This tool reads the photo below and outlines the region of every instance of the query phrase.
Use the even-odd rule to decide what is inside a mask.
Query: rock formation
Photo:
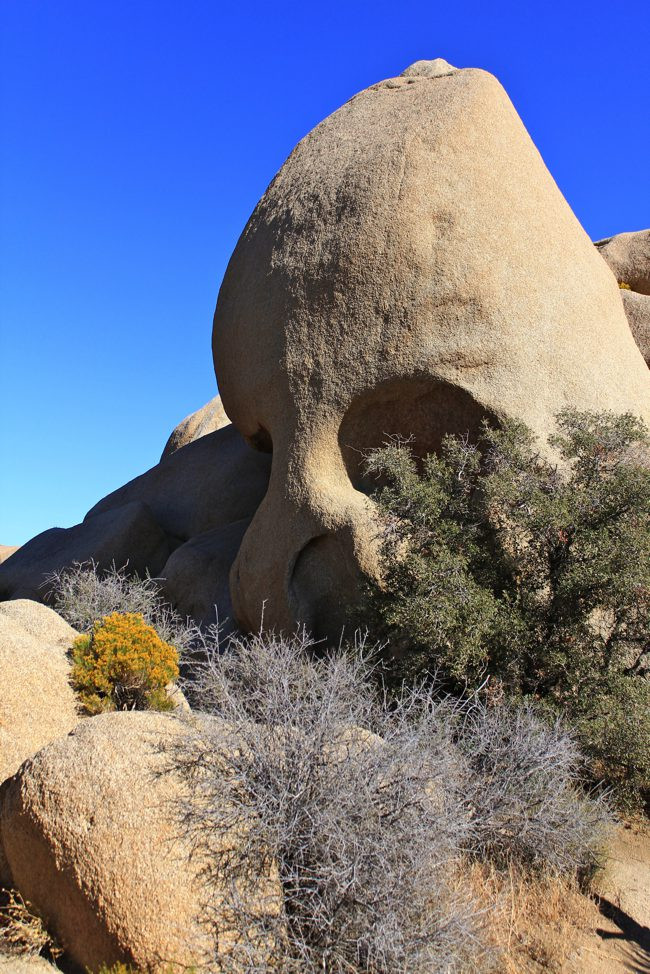
[[[627,284],[631,290],[644,295],[650,295],[650,229],[640,231],[622,233],[596,242],[595,246],[608,264],[616,277],[618,282]]]
[[[245,527],[259,505],[268,484],[270,457],[252,450],[230,424],[166,455],[159,464],[101,500],[86,516],[82,524],[69,529],[52,528],[31,540],[0,566],[0,600],[20,598],[47,600],[46,575],[67,565],[92,558],[102,567],[127,565],[133,571],[166,578],[166,592],[182,614],[189,614],[201,621],[214,621],[214,604],[222,621],[232,616],[228,584],[229,571]]]
[[[650,376],[630,333],[616,284],[553,181],[504,90],[495,78],[481,70],[458,70],[439,60],[419,64],[358,94],[304,138],[275,177],[243,231],[224,278],[214,318],[213,353],[219,389],[229,417],[254,448],[274,453],[270,487],[245,535],[230,577],[235,614],[245,628],[257,629],[264,604],[268,626],[289,629],[301,620],[319,635],[339,636],[343,607],[363,574],[374,574],[376,527],[360,470],[363,451],[382,442],[387,434],[413,435],[419,452],[435,449],[444,433],[475,431],[482,418],[517,417],[543,437],[553,428],[555,414],[564,407],[632,412],[650,420]]]
[[[201,872],[204,861],[199,851],[195,857],[176,802],[184,796],[184,785],[176,773],[167,773],[168,759],[163,750],[188,733],[188,725],[173,716],[133,711],[103,715],[82,721],[72,734],[49,745],[0,788],[0,838],[13,883],[44,917],[49,930],[64,947],[69,958],[85,970],[124,961],[150,971],[167,971],[170,965],[204,964],[211,960],[218,943],[221,950],[232,934],[219,919],[218,891],[207,890]],[[257,893],[260,904],[271,900],[277,908],[279,893],[273,880],[261,878]]]
[[[650,230],[628,233],[624,233],[599,241],[595,245],[609,266],[621,287],[621,296],[630,328],[637,344],[646,362],[650,367]]]
[[[18,550],[18,546],[12,546],[0,545],[0,564],[3,562]]]
[[[22,763],[56,738],[66,735],[79,721],[75,697],[69,683],[70,664],[66,655],[78,633],[51,609],[38,603],[25,600],[16,600],[0,604],[0,782],[14,774]]]

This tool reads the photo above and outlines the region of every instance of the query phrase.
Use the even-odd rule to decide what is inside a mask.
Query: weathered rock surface
[[[187,725],[173,716],[148,712],[124,712],[99,716],[82,722],[71,735],[46,747],[0,789],[0,836],[15,886],[43,915],[51,931],[76,963],[92,970],[121,961],[149,970],[166,970],[169,963],[201,965],[209,960],[216,945],[215,931],[206,921],[206,888],[200,875],[201,855],[191,859],[189,844],[175,804],[184,791],[175,773],[166,773],[168,759],[160,750],[187,732]],[[277,886],[261,880],[258,894],[271,897],[277,910]],[[220,929],[220,944],[227,940],[228,930]]]
[[[618,282],[628,284],[633,291],[646,295],[650,295],[650,229],[633,232],[622,233],[595,243],[596,248],[610,267]]]
[[[231,423],[223,408],[220,397],[216,396],[205,405],[188,416],[173,430],[162,453],[161,460],[187,444],[199,438],[222,428]]]
[[[100,567],[110,567],[113,562],[119,567],[128,563],[130,570],[143,574],[147,568],[155,576],[164,564],[171,550],[169,541],[146,504],[136,500],[127,500],[124,504],[102,512],[99,516],[68,529],[54,528],[44,532],[29,541],[0,566],[0,600],[24,598],[45,602],[47,595],[46,575],[76,561],[81,562],[94,559]]]
[[[192,538],[173,552],[162,571],[164,594],[183,616],[189,615],[199,623],[213,623],[219,620],[224,634],[233,628],[233,616],[229,585],[229,574],[250,519],[244,519],[222,527],[218,527]]]
[[[213,353],[221,399],[236,428],[258,449],[274,451],[270,486],[244,538],[230,576],[234,611],[243,627],[256,630],[262,615],[270,627],[289,629],[301,620],[317,633],[338,639],[343,608],[363,575],[376,573],[376,523],[363,491],[362,453],[392,434],[412,435],[420,453],[437,448],[444,433],[475,431],[482,418],[516,417],[545,439],[561,408],[629,410],[650,421],[650,375],[630,333],[617,284],[562,196],[500,83],[483,70],[458,70],[439,60],[415,64],[400,77],[381,82],[358,94],[303,139],[272,182],[241,235],[221,287],[214,320]]]
[[[52,609],[33,601],[17,600],[0,604],[0,782],[14,774],[23,762],[52,741],[67,734],[79,721],[75,696],[69,683],[70,664],[66,655],[78,633]]]

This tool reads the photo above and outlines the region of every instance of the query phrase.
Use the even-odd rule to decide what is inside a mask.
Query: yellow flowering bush
[[[144,709],[166,710],[174,708],[165,691],[166,685],[178,677],[178,654],[175,648],[162,640],[154,628],[145,622],[141,614],[114,612],[95,622],[91,632],[77,637],[72,648],[73,665],[71,681],[87,713],[92,714],[113,710]]]
[[[628,290],[632,290],[631,286],[627,283],[623,281],[619,282],[619,288],[621,289]]]

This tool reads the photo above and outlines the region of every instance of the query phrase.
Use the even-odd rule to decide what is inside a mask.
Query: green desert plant
[[[113,612],[94,624],[91,633],[78,636],[73,645],[71,682],[86,712],[94,714],[110,710],[139,709],[170,710],[174,706],[164,688],[178,677],[178,654],[175,648],[162,640],[153,627],[147,624],[140,613],[121,613]]]
[[[501,682],[507,696],[537,698],[569,718],[593,761],[593,770],[617,785],[622,801],[645,802],[650,795],[650,473],[646,458],[649,434],[641,421],[630,415],[568,411],[558,414],[558,433],[549,439],[550,452],[540,453],[531,432],[522,424],[507,423],[497,430],[484,426],[478,444],[457,436],[445,439],[440,456],[430,455],[419,462],[409,444],[395,440],[366,457],[367,472],[383,479],[375,496],[384,525],[381,541],[382,585],[369,587],[360,617],[377,637],[389,643],[388,671],[398,683],[434,670],[454,689],[476,686],[488,675]]]

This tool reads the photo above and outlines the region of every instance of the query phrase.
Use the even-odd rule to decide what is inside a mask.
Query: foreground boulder
[[[629,331],[617,283],[566,203],[498,80],[480,69],[459,70],[440,59],[421,63],[356,95],[303,139],[268,187],[239,239],[221,288],[214,318],[213,353],[218,385],[227,414],[253,447],[274,452],[270,486],[248,529],[230,575],[234,612],[243,627],[256,631],[263,616],[268,627],[288,630],[301,621],[317,634],[338,640],[346,602],[355,596],[361,577],[376,575],[377,525],[364,493],[363,454],[392,434],[410,437],[419,454],[437,449],[445,433],[476,433],[483,418],[495,423],[506,417],[525,421],[544,442],[560,409],[629,411],[650,421],[650,375]]]
[[[0,604],[0,782],[14,774],[22,763],[50,742],[67,734],[79,721],[75,696],[69,683],[70,663],[66,655],[78,633],[53,610],[34,601],[17,600]]]
[[[225,950],[234,933],[221,925],[218,899],[207,890],[200,870],[204,864],[200,854],[192,857],[177,803],[185,794],[183,785],[175,773],[168,773],[168,757],[161,751],[188,732],[186,723],[170,715],[135,711],[102,715],[80,723],[71,735],[46,747],[0,789],[0,837],[14,886],[36,907],[53,935],[74,962],[95,972],[102,964],[129,963],[150,971],[166,971],[169,965],[208,964],[218,947]],[[275,882],[260,879],[256,901],[277,912],[280,894]]]
[[[199,438],[229,425],[230,421],[223,408],[220,397],[216,396],[205,405],[188,416],[173,430],[162,453],[161,460],[175,452],[182,447]]]

